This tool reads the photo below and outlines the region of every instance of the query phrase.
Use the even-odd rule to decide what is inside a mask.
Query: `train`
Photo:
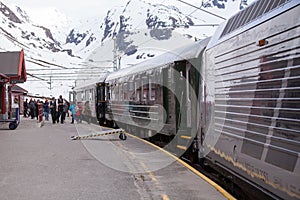
[[[92,120],[104,126],[119,127],[142,138],[146,138],[159,144],[167,144],[162,147],[179,157],[184,156],[192,162],[218,173],[224,182],[231,181],[232,190],[240,188],[245,192],[248,199],[300,199],[300,47],[300,0],[276,0],[272,1],[258,0],[233,16],[220,25],[212,36],[175,50],[123,69],[100,76],[97,80],[75,87],[73,92],[75,101],[89,107],[90,114],[83,114],[86,120]]]

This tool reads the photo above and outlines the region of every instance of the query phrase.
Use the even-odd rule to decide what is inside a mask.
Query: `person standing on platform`
[[[66,114],[68,111],[68,105],[66,100],[64,98],[63,103],[63,107],[61,115],[61,123],[63,124],[65,120]]]
[[[36,100],[38,101],[34,101],[35,105],[35,109],[36,107],[35,112],[35,114],[37,121],[39,117],[39,110],[40,100]]]
[[[44,103],[43,104],[43,114],[45,118],[46,121],[49,121],[49,103],[47,99],[46,99]]]
[[[36,111],[35,103],[31,98],[29,102],[30,113],[31,119],[34,119],[35,115],[35,109]]]
[[[91,111],[89,103],[89,101],[86,101],[84,105],[84,109],[83,113],[85,117],[85,119],[88,123],[89,124],[90,124],[92,119],[91,118]]]
[[[70,102],[66,101],[67,107],[67,114],[66,112],[67,117],[69,117],[69,113],[68,110],[69,112]]]
[[[62,95],[60,95],[58,101],[57,99],[58,109],[58,115],[56,121],[57,119],[57,123],[59,123],[59,119],[61,119],[61,123],[63,123],[62,115],[63,111],[64,101],[62,97]]]
[[[72,119],[71,124],[74,124],[74,120],[76,115],[76,106],[74,102],[71,102],[70,105],[69,110],[71,111],[71,115]]]
[[[76,107],[76,119],[77,123],[81,123],[82,121],[82,115],[83,107],[81,102],[78,102],[77,106]]]
[[[54,96],[50,102],[50,109],[52,121],[52,122],[54,125],[57,120],[57,109],[56,98],[55,100]]]
[[[28,105],[29,107],[28,99],[27,99],[23,102],[23,106],[24,110],[23,113],[24,111],[23,115],[26,119],[28,116],[27,117],[28,112],[27,114],[28,110]]]
[[[12,110],[11,116],[15,117],[13,118],[17,118],[18,115],[19,117],[19,101],[17,97],[14,97],[14,100],[12,102],[12,106],[13,112]]]

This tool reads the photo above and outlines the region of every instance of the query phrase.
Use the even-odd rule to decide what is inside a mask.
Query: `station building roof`
[[[23,94],[27,94],[28,92],[28,91],[21,87],[17,85],[13,85],[12,90],[13,93]]]
[[[22,49],[21,51],[7,52],[0,52],[0,73],[8,77],[11,84],[12,83],[21,83],[25,82],[27,78],[26,75],[26,71],[24,55],[24,51]]]

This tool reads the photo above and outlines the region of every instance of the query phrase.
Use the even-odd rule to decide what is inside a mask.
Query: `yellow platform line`
[[[132,137],[144,142],[144,143],[148,144],[161,151],[173,158],[179,163],[183,165],[184,166],[211,185],[217,190],[226,198],[229,200],[236,200],[236,198],[234,197],[220,186],[216,183],[200,172],[179,158],[167,151],[154,144],[150,142],[133,135],[129,133],[124,131],[128,136]],[[169,199],[167,195],[161,197],[164,198],[168,198],[164,200],[168,200]],[[105,127],[105,128],[112,129],[112,128]]]
[[[191,136],[187,136],[183,135],[179,137],[181,137],[181,138],[190,140],[192,137]]]
[[[229,193],[216,183],[203,174],[198,171],[194,168],[192,167],[182,160],[169,152],[161,148],[156,145],[149,142],[131,134],[127,132],[125,133],[131,137],[135,138],[154,147],[158,149],[175,159],[176,161],[184,166],[194,173],[198,176],[200,177],[212,186],[217,190],[226,198],[229,200],[236,200],[236,198],[235,198]]]
[[[178,145],[177,146],[178,149],[186,150],[188,149],[184,146]]]
[[[170,200],[168,196],[169,195],[164,194],[162,195],[161,195],[163,200]]]

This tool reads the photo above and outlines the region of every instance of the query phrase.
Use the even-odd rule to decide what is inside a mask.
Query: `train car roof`
[[[89,87],[94,86],[98,83],[105,82],[106,77],[107,77],[109,72],[105,73],[107,74],[101,75],[98,77],[87,81],[81,84],[76,86],[73,90],[76,91],[81,90],[87,88],[91,88]]]
[[[237,35],[250,29],[290,9],[300,4],[299,0],[276,0],[272,1],[258,0],[249,5],[248,7],[234,15],[220,25],[212,37],[208,45],[207,46],[207,50],[214,46]]]
[[[165,66],[168,64],[183,60],[190,60],[199,57],[199,55],[206,46],[207,45],[210,38],[205,38],[205,39],[198,41],[195,43],[191,45],[187,45],[172,51],[169,51],[151,59],[141,62],[131,66],[112,73],[108,75],[106,81],[108,81],[116,79],[127,76],[133,74],[141,73],[141,72]]]

